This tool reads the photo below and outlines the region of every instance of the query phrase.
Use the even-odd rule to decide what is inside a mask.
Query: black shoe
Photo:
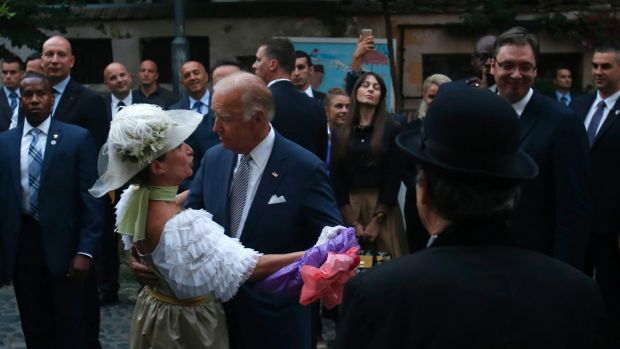
[[[101,293],[99,297],[99,302],[101,306],[116,304],[119,302],[118,293],[114,292],[115,293]]]

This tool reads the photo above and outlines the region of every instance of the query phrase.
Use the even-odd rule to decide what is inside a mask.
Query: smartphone
[[[368,37],[369,36],[373,36],[373,30],[371,29],[361,29],[360,34],[362,38]]]

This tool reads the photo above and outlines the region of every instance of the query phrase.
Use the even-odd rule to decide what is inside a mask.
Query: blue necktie
[[[568,98],[564,95],[562,97],[561,95],[560,101],[567,106],[569,106],[569,102]]]
[[[600,101],[598,105],[596,110],[593,115],[587,129],[587,135],[590,146],[594,143],[594,140],[596,136],[598,128],[603,116],[606,105],[604,101]]]
[[[230,205],[230,230],[229,234],[234,237],[240,238],[241,232],[237,231],[239,228],[242,215],[246,199],[251,168],[248,162],[252,159],[250,154],[244,154],[241,158],[238,168],[234,176],[231,190]]]
[[[43,156],[41,148],[38,145],[38,139],[42,132],[42,131],[37,128],[32,128],[29,132],[32,137],[28,152],[28,172],[29,192],[28,194],[31,214],[35,219],[39,220],[38,209],[38,193],[40,185],[40,177],[43,161]]]
[[[18,105],[17,98],[18,100],[18,96],[15,92],[11,92],[9,95],[10,101],[10,107],[12,111],[12,114],[14,114],[16,109]]]
[[[193,106],[192,109],[192,110],[197,112],[198,113],[202,114],[201,111],[201,109],[204,104],[200,101],[196,101]]]

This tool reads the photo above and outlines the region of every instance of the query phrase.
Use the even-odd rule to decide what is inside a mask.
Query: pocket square
[[[268,205],[274,204],[285,203],[286,201],[285,197],[283,196],[272,195],[270,199],[269,200]]]

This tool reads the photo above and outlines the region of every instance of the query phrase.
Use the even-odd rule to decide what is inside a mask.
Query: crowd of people
[[[53,35],[25,62],[16,55],[1,58],[3,85],[0,104],[0,185],[6,197],[0,204],[0,284],[14,286],[27,348],[99,348],[99,307],[118,302],[120,235],[129,253],[129,267],[142,286],[132,319],[131,348],[315,348],[323,316],[337,322],[337,348],[461,347],[542,348],[620,348],[620,193],[615,183],[620,174],[620,163],[613,160],[620,152],[620,47],[598,46],[592,56],[593,93],[581,95],[572,89],[571,69],[559,63],[553,74],[554,94],[546,97],[533,88],[539,64],[539,44],[535,35],[518,26],[496,36],[482,36],[473,48],[471,77],[454,81],[439,72],[424,79],[421,106],[409,118],[387,111],[387,87],[381,75],[361,69],[364,55],[374,50],[373,36],[360,37],[344,85],[313,89],[310,82],[314,69],[312,58],[284,38],[271,38],[258,46],[251,74],[236,59],[222,59],[207,67],[197,60],[183,63],[178,76],[188,95],[180,99],[158,84],[157,62],[144,60],[135,76],[119,61],[108,64],[101,75],[109,92],[102,97],[75,81],[70,74],[75,60],[69,40]],[[301,306],[298,294],[266,293],[253,288],[258,281],[315,250],[326,239],[333,242],[343,227],[352,227],[363,250],[393,260],[361,273],[346,285],[341,308],[331,312],[317,304]],[[406,190],[403,213],[397,196],[403,183]],[[132,90],[134,76],[139,86]]]

